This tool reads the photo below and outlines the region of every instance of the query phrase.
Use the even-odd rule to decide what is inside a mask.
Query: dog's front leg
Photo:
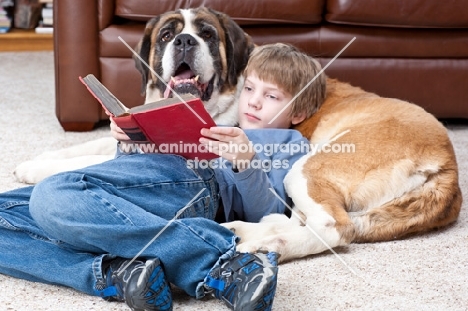
[[[220,224],[233,232],[240,238],[239,244],[251,241],[260,239],[265,237],[274,235],[280,232],[289,226],[290,220],[286,215],[282,214],[270,214],[270,215],[263,217],[259,223],[252,223],[241,221],[236,221],[225,223]]]
[[[282,233],[265,237],[261,239],[247,241],[243,243],[238,243],[237,250],[241,252],[275,252],[279,254],[279,262],[283,262],[322,252],[328,249],[328,246],[311,233],[309,228],[302,226],[293,226],[295,227],[290,227]]]
[[[279,262],[284,261],[292,257],[303,257],[309,253],[303,254],[303,243],[310,239],[306,231],[303,235],[300,231],[303,224],[295,217],[289,218],[282,214],[272,214],[265,217],[258,223],[252,223],[237,221],[221,224],[225,227],[233,231],[240,239],[237,247],[237,251],[254,253],[259,251],[264,252],[275,252],[280,255]]]
[[[98,164],[113,159],[114,155],[92,155],[88,156],[82,156],[74,158],[45,160],[33,160],[24,162],[17,166],[17,167],[13,173],[17,180],[20,182],[28,184],[35,184],[52,175],[68,171],[80,169],[88,166]]]
[[[293,221],[286,221],[288,222],[266,223],[261,222],[257,224],[240,222],[226,224],[228,228],[235,227],[234,231],[241,239],[236,247],[239,252],[248,252],[252,253],[259,252],[275,252],[279,254],[279,262],[300,258],[313,254],[320,253],[334,247],[347,244],[341,237],[334,227],[317,226],[317,224],[303,224]]]
[[[117,144],[115,139],[111,137],[105,137],[62,149],[45,152],[30,161],[26,161],[18,165],[13,173],[18,181],[29,184],[35,184],[52,175],[66,171],[74,170],[101,163],[114,158]]]

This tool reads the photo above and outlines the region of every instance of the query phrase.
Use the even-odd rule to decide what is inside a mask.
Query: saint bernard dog
[[[218,125],[237,125],[237,109],[236,98],[238,90],[242,85],[242,72],[255,45],[250,38],[228,15],[203,7],[193,9],[183,9],[165,13],[148,21],[142,37],[135,50],[140,57],[134,57],[135,63],[142,76],[142,92],[145,96],[145,104],[166,97],[174,96],[171,88],[179,94],[190,93],[202,99],[206,109]],[[44,153],[32,160],[20,164],[15,170],[16,179],[21,182],[34,184],[55,173],[77,169],[109,160],[115,156],[116,141],[110,137],[91,141],[64,149]],[[165,81],[160,81],[157,75]],[[149,68],[144,63],[148,64]]]
[[[416,105],[395,99],[383,98],[334,79],[327,79],[326,99],[314,115],[297,126],[298,130],[311,141],[311,152],[296,162],[286,176],[284,182],[287,193],[292,199],[294,205],[291,218],[278,214],[267,215],[258,223],[249,223],[237,221],[223,224],[241,238],[237,250],[241,252],[274,251],[278,253],[280,262],[303,257],[354,242],[372,242],[394,240],[413,234],[445,226],[456,221],[463,201],[459,185],[457,164],[452,144],[443,125],[434,117]]]

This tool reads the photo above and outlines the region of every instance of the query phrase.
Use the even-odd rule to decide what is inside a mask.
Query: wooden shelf
[[[36,33],[34,29],[29,30],[17,29],[11,29],[8,33],[0,34],[0,51],[53,51],[53,34],[40,34]]]

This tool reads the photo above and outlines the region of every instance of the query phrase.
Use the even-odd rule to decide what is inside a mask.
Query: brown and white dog
[[[383,98],[337,80],[327,79],[327,97],[318,112],[297,127],[315,148],[315,152],[311,152],[293,165],[284,182],[288,194],[293,200],[294,206],[292,218],[277,214],[264,217],[260,223],[231,222],[223,225],[234,231],[241,239],[237,249],[242,252],[271,251],[278,252],[282,262],[320,252],[352,242],[370,242],[390,240],[448,225],[457,219],[463,198],[458,183],[458,170],[453,148],[445,128],[431,115],[418,106],[395,99]]]
[[[457,219],[462,201],[458,180],[457,164],[452,146],[445,129],[434,117],[415,105],[395,99],[383,98],[335,80],[327,79],[327,98],[317,113],[297,127],[310,141],[312,146],[319,147],[295,163],[285,179],[285,186],[294,203],[294,212],[291,218],[278,214],[268,215],[259,223],[232,222],[224,224],[242,238],[237,250],[251,252],[266,250],[279,252],[281,261],[299,258],[353,242],[369,242],[390,240],[448,225]],[[142,58],[176,91],[198,93],[204,101],[208,111],[218,123],[227,125],[236,123],[235,97],[241,74],[253,45],[250,38],[226,15],[203,8],[170,12],[150,20],[137,49]],[[104,139],[42,155],[38,160],[20,165],[15,173],[20,181],[34,183],[56,172],[78,168],[112,158],[115,151],[115,140]],[[137,60],[136,64],[143,76],[143,89],[146,93],[146,101],[150,102],[169,94],[164,85]],[[343,152],[342,146],[354,146],[351,152]],[[92,151],[93,156],[83,155],[83,150]],[[100,159],[96,154],[105,154]]]
[[[142,38],[135,49],[141,58],[134,57],[136,66],[142,75],[142,93],[146,95],[145,103],[153,102],[164,97],[169,97],[173,95],[167,85],[179,94],[191,93],[201,98],[207,110],[217,124],[228,125],[237,125],[237,106],[235,98],[242,79],[242,73],[254,45],[250,37],[227,15],[204,7],[193,9],[183,9],[165,13],[148,21]],[[14,173],[19,181],[33,184],[55,173],[76,169],[110,160],[115,156],[116,142],[113,138],[102,138],[64,149],[43,153],[33,160],[22,163],[17,167]],[[155,73],[161,77],[165,83],[159,80]],[[151,71],[142,61],[151,66]]]

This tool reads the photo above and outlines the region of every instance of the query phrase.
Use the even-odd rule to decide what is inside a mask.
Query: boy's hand
[[[129,142],[130,140],[130,139],[127,134],[126,135],[120,127],[119,128],[113,119],[111,115],[110,118],[110,130],[112,137],[121,142]]]
[[[209,129],[202,129],[200,134],[206,137],[200,137],[200,142],[208,147],[209,151],[214,153],[233,163],[234,167],[241,171],[247,168],[255,154],[250,141],[242,129],[235,127],[212,127]]]

